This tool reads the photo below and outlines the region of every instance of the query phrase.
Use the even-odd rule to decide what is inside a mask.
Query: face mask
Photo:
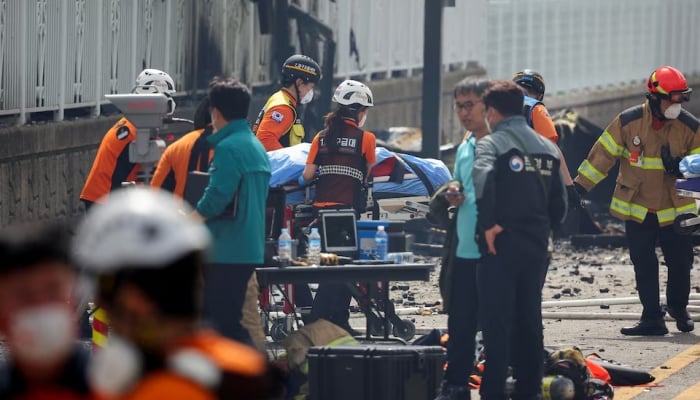
[[[679,116],[682,109],[682,107],[680,103],[674,103],[669,106],[664,112],[664,117],[668,119],[675,119]]]
[[[307,104],[311,102],[313,98],[314,94],[313,88],[312,90],[309,90],[303,97],[300,102],[302,104]]]
[[[59,304],[53,304],[30,308],[20,311],[11,322],[9,336],[14,356],[18,359],[31,364],[43,364],[57,362],[69,354],[75,341],[73,315],[69,307]]]
[[[88,379],[90,384],[100,395],[112,396],[116,397],[125,393],[131,388],[142,374],[143,366],[143,360],[141,354],[135,346],[117,335],[111,335],[107,346],[100,351],[92,358],[90,368],[88,368]]]
[[[365,114],[361,119],[358,124],[358,127],[363,127],[366,121],[367,114]]]

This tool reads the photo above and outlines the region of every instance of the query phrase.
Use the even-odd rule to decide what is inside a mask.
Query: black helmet
[[[283,64],[281,72],[282,76],[282,82],[286,84],[293,82],[298,78],[308,82],[318,83],[321,78],[321,69],[318,63],[308,56],[296,54],[290,57]]]
[[[537,72],[533,70],[529,69],[525,69],[525,70],[518,72],[514,75],[512,80],[519,85],[531,91],[539,94],[544,95],[545,91],[545,83],[543,77]]]

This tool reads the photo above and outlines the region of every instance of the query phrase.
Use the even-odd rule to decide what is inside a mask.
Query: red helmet
[[[654,71],[647,80],[647,88],[650,93],[655,95],[660,98],[668,100],[674,103],[681,103],[689,101],[692,89],[688,87],[686,79],[682,73],[678,69],[668,66],[662,66]]]

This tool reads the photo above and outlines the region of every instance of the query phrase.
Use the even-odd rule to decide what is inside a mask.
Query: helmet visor
[[[684,90],[672,91],[668,94],[666,98],[671,102],[674,103],[684,103],[689,101],[692,90],[691,88],[688,88]]]

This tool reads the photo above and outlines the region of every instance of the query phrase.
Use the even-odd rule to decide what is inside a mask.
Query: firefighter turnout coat
[[[677,119],[665,121],[658,130],[652,127],[652,113],[648,102],[628,109],[619,114],[604,131],[592,148],[587,158],[580,166],[575,181],[589,191],[605,178],[619,158],[620,166],[610,207],[611,214],[624,221],[631,220],[642,223],[648,212],[656,212],[660,226],[672,224],[678,215],[698,212],[694,199],[681,197],[676,194],[675,185],[676,177],[666,173],[661,156],[661,149],[665,144],[670,147],[671,156],[678,157],[700,153],[700,122],[688,112],[683,110]]]

